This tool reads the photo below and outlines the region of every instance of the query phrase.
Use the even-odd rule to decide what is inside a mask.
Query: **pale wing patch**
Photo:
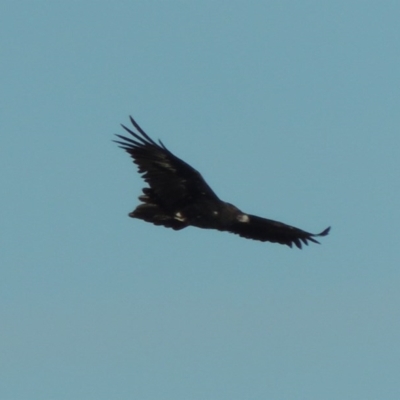
[[[249,216],[246,214],[239,214],[237,217],[237,219],[239,222],[248,223],[250,220]]]
[[[175,219],[182,222],[185,221],[186,221],[186,219],[181,212],[177,212],[176,214],[175,212],[174,219]]]

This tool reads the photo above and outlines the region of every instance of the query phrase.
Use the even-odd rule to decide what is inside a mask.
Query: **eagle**
[[[328,235],[330,227],[317,234],[313,234],[292,226],[276,221],[245,213],[232,204],[221,200],[206,182],[198,171],[168,150],[161,141],[156,142],[150,138],[134,119],[130,117],[133,129],[121,124],[122,128],[131,136],[116,135],[119,139],[114,141],[132,157],[133,161],[138,167],[138,171],[148,186],[142,189],[143,194],[139,196],[140,203],[128,216],[135,218],[157,225],[178,230],[191,226],[206,229],[213,229],[233,233],[245,238],[266,242],[277,243],[291,247],[294,245],[301,249],[303,244],[308,245],[308,242],[319,243],[315,238]]]

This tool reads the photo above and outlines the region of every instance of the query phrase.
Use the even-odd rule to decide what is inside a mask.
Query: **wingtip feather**
[[[320,233],[314,236],[320,236],[318,237],[326,236],[328,235],[331,229],[330,225],[329,227],[328,227],[323,231]]]

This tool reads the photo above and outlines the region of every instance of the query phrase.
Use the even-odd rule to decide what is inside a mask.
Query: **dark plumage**
[[[190,226],[208,229],[214,229],[234,233],[246,238],[262,241],[268,241],[287,245],[291,248],[294,243],[299,249],[304,244],[308,245],[308,241],[319,243],[314,237],[325,236],[329,233],[330,227],[318,234],[313,234],[279,222],[244,213],[230,203],[222,202],[205,181],[199,172],[170,152],[160,140],[158,144],[150,138],[141,128],[131,116],[130,121],[136,129],[137,133],[123,125],[122,126],[133,138],[117,135],[121,139],[115,142],[130,154],[140,173],[149,186],[143,189],[143,193],[138,199],[142,202],[128,216],[177,230]]]

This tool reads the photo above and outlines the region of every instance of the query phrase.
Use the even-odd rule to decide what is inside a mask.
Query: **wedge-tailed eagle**
[[[123,149],[128,152],[138,166],[138,170],[149,186],[143,189],[143,193],[138,199],[142,202],[128,216],[176,230],[180,230],[189,226],[230,232],[249,239],[272,242],[302,248],[302,244],[308,245],[308,241],[320,243],[314,238],[329,235],[330,226],[318,234],[313,234],[283,223],[245,213],[240,210],[232,204],[220,200],[198,171],[169,151],[161,141],[155,142],[147,135],[134,119],[130,116],[130,121],[137,132],[123,125],[122,126],[132,137],[117,135],[120,140],[115,141]]]

